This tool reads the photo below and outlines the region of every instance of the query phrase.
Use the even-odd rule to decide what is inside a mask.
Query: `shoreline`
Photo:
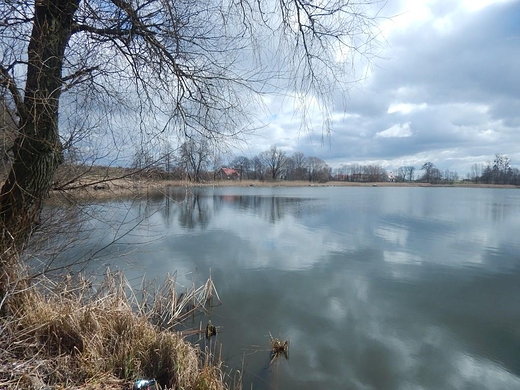
[[[436,184],[413,182],[344,182],[332,181],[323,183],[302,181],[282,181],[236,180],[223,180],[207,182],[195,182],[175,180],[139,180],[106,178],[103,180],[91,180],[80,183],[80,188],[68,190],[51,190],[48,201],[63,199],[69,200],[76,199],[113,199],[133,197],[139,197],[149,194],[156,194],[163,193],[165,188],[172,187],[192,188],[203,187],[413,187],[450,188],[495,188],[516,189],[520,186],[510,185],[480,184],[470,183]]]

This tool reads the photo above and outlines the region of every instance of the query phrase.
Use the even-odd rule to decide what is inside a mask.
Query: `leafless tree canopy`
[[[57,167],[63,162],[63,147],[68,148],[77,140],[88,136],[92,130],[106,129],[117,124],[119,132],[113,135],[116,144],[136,130],[151,137],[170,129],[188,138],[197,133],[211,139],[237,137],[248,128],[246,112],[256,110],[257,98],[264,93],[276,93],[288,88],[298,96],[318,96],[323,103],[334,89],[344,87],[352,80],[351,68],[356,54],[371,56],[377,18],[377,8],[383,6],[379,0],[331,1],[286,0],[270,1],[242,0],[216,0],[210,1],[172,0],[5,0],[0,3],[0,96],[15,116],[16,137],[12,146],[9,173],[0,193],[0,250],[4,258],[13,258],[8,253],[20,251],[38,222],[42,199],[47,195]]]
[[[287,161],[287,157],[286,152],[276,147],[276,145],[272,145],[270,149],[261,153],[259,157],[263,164],[267,169],[270,178],[274,180],[278,178],[282,172],[284,168]]]
[[[241,127],[236,114],[245,105],[243,93],[275,91],[280,85],[301,93],[329,93],[333,86],[352,81],[350,71],[354,53],[371,56],[376,15],[373,11],[380,1],[372,0],[315,2],[296,0],[266,1],[214,1],[204,2],[160,0],[67,0],[38,2],[38,7],[31,1],[11,0],[0,5],[1,63],[1,80],[3,88],[10,92],[10,101],[23,113],[24,87],[27,76],[28,47],[32,39],[45,39],[31,35],[36,11],[61,14],[58,21],[64,34],[60,56],[54,66],[63,70],[56,81],[65,101],[83,105],[85,99],[96,99],[96,104],[136,105],[145,123],[154,118],[183,129],[190,128],[211,135],[236,133]],[[81,101],[74,101],[77,94],[85,96]],[[65,26],[63,14],[70,17]]]

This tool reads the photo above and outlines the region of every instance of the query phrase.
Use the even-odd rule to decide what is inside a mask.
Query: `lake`
[[[85,254],[94,255],[89,267],[125,269],[130,280],[138,284],[142,274],[162,280],[167,273],[177,272],[178,283],[204,282],[211,273],[223,305],[213,308],[210,320],[219,328],[215,341],[222,344],[222,355],[231,372],[242,370],[244,389],[520,389],[520,190],[510,189],[439,188],[425,187],[287,187],[206,188],[186,189],[169,187],[166,194],[137,201],[115,201],[90,205],[91,213],[104,216],[90,220],[88,225],[96,231],[81,248],[72,248],[62,256],[76,260]],[[288,361],[282,357],[269,365],[270,335],[290,343]],[[113,238],[118,242],[103,249]]]

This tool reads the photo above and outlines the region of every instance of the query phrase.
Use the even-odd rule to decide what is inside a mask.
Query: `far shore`
[[[162,193],[168,187],[181,187],[185,188],[200,187],[446,187],[469,188],[520,188],[519,186],[507,185],[478,184],[466,182],[462,182],[451,184],[434,184],[415,182],[356,182],[334,181],[324,182],[292,181],[278,180],[274,181],[246,180],[222,180],[203,182],[196,182],[172,180],[107,179],[83,183],[80,188],[63,191],[51,191],[50,200],[57,200],[61,198],[88,199],[112,199],[145,196],[143,195]]]

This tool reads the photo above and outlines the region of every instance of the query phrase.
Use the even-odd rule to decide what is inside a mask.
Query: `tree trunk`
[[[19,117],[18,134],[13,146],[14,158],[9,174],[0,192],[0,300],[7,290],[8,284],[18,277],[17,272],[19,266],[18,259],[33,230],[38,224],[43,200],[48,194],[55,171],[62,159],[61,147],[58,131],[58,108],[62,85],[62,72],[64,52],[70,38],[74,15],[80,0],[37,0],[35,6],[33,28],[28,47],[28,62],[25,89],[23,100],[17,107]]]

